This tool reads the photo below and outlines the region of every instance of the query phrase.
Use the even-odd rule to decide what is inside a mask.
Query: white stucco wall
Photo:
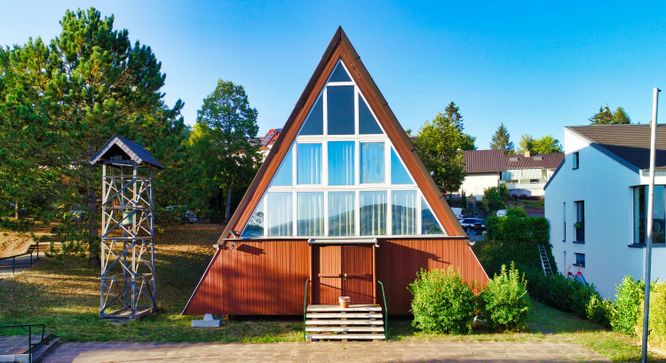
[[[550,240],[558,269],[562,273],[566,273],[569,268],[574,274],[579,269],[572,265],[575,261],[574,253],[585,253],[586,267],[581,270],[588,282],[595,284],[599,292],[605,297],[614,297],[616,284],[627,274],[639,279],[643,274],[644,249],[628,247],[633,241],[633,198],[631,186],[641,183],[640,175],[626,167],[600,151],[591,147],[586,139],[573,131],[565,128],[564,133],[565,163],[549,184],[545,192],[545,215],[550,223]],[[574,201],[585,201],[585,244],[573,243],[575,234],[574,226],[576,215]],[[662,280],[666,279],[666,264],[658,262],[666,260],[666,248],[655,248],[653,252],[653,278]],[[579,152],[579,169],[573,171],[572,166],[573,154]],[[566,236],[564,236],[564,223],[566,223]]]
[[[478,200],[482,199],[484,192],[484,190],[490,187],[495,187],[498,185],[499,175],[498,173],[489,173],[487,174],[480,174],[466,175],[460,188],[461,192],[465,192],[468,196],[473,194]]]

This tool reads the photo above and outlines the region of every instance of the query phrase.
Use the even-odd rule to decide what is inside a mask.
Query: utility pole
[[[643,329],[642,342],[642,362],[647,362],[648,342],[649,326],[648,328],[651,276],[652,249],[653,237],[653,220],[654,198],[655,165],[656,153],[657,111],[658,113],[658,97],[660,90],[657,88],[653,88],[653,105],[651,125],[650,163],[649,170],[649,191],[648,200],[647,223],[647,238],[644,257],[645,258],[644,277],[645,288],[644,297]]]

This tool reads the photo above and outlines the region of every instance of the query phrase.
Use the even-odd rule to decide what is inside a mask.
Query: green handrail
[[[380,285],[382,293],[384,309],[384,319],[385,339],[388,340],[388,307],[385,294],[384,284],[379,280],[376,281]]]
[[[307,303],[307,296],[308,288],[309,278],[306,278],[304,285],[304,291],[303,318],[304,328],[303,326],[304,341],[307,341],[306,323]]]

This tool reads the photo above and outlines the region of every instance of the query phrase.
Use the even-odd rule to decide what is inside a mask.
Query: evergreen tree
[[[490,148],[494,150],[501,150],[507,153],[513,153],[514,149],[514,144],[510,140],[510,134],[502,122],[495,132],[491,140]]]
[[[427,121],[413,140],[418,153],[425,166],[430,172],[438,187],[444,192],[454,192],[458,190],[465,176],[463,150],[471,150],[475,148],[474,142],[475,138],[464,133],[463,120],[458,108],[452,101],[446,108],[444,113],[439,112],[432,121]]]
[[[613,113],[607,105],[599,108],[599,111],[592,116],[589,120],[591,124],[596,125],[626,124],[630,124],[631,121],[630,118],[626,112],[622,107],[617,107]]]

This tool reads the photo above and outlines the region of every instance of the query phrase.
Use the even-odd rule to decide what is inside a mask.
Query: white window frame
[[[293,223],[291,236],[268,236],[267,222],[268,200],[264,200],[263,206],[264,216],[264,232],[263,237],[277,238],[310,237],[329,237],[328,193],[338,191],[351,191],[355,192],[354,236],[360,236],[360,191],[385,191],[387,196],[386,227],[386,234],[376,237],[393,237],[392,224],[392,197],[391,192],[395,190],[416,191],[416,235],[394,235],[399,238],[414,237],[428,237],[447,236],[446,231],[435,215],[435,219],[444,234],[422,235],[422,201],[425,201],[427,207],[434,214],[424,195],[416,184],[406,165],[396,150],[397,158],[412,180],[413,184],[391,184],[391,150],[395,148],[386,133],[381,124],[377,122],[383,134],[359,134],[360,129],[359,110],[359,96],[367,105],[376,122],[377,117],[357,85],[353,82],[327,82],[324,86],[322,92],[318,97],[322,97],[323,127],[322,135],[297,135],[292,145],[292,186],[269,186],[264,193],[275,192],[292,192],[292,203]],[[328,107],[327,90],[328,86],[354,86],[354,135],[328,135]],[[298,236],[297,220],[297,192],[324,192],[324,236]],[[355,150],[354,155],[354,185],[328,186],[328,141],[353,141]],[[360,184],[360,144],[367,142],[384,142],[384,182]],[[316,144],[322,146],[321,184],[298,185],[297,176],[298,144]],[[349,76],[353,79],[343,62],[339,61]],[[343,239],[349,236],[339,237]]]

